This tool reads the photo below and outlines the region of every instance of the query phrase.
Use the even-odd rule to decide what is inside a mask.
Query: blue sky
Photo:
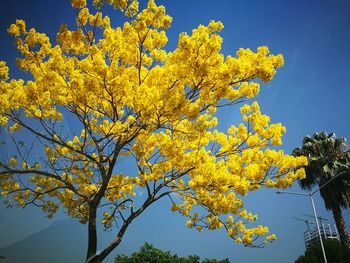
[[[283,53],[286,65],[280,69],[272,82],[262,86],[260,94],[257,99],[263,112],[269,116],[273,122],[282,122],[287,129],[282,148],[287,152],[300,145],[304,136],[319,131],[335,132],[339,136],[344,136],[350,139],[349,77],[350,73],[350,2],[338,0],[331,1],[321,0],[267,0],[261,1],[215,0],[164,0],[156,2],[165,5],[169,14],[173,17],[173,23],[168,33],[169,42],[168,49],[173,49],[176,45],[178,33],[185,31],[189,33],[200,24],[207,24],[212,19],[222,21],[225,27],[221,34],[224,40],[222,52],[226,55],[233,54],[241,47],[255,49],[259,46],[267,45],[273,53]],[[259,215],[260,223],[269,225],[271,231],[278,235],[278,239],[266,249],[251,249],[237,246],[222,232],[210,232],[198,233],[185,227],[185,218],[171,213],[165,201],[150,209],[131,226],[120,248],[115,251],[114,255],[119,252],[128,253],[138,249],[144,241],[152,242],[157,247],[175,252],[181,255],[196,254],[203,257],[216,258],[230,258],[231,262],[240,263],[266,262],[275,263],[284,262],[291,263],[304,251],[303,236],[305,225],[291,217],[304,217],[303,213],[312,214],[310,201],[304,197],[275,195],[275,191],[267,190],[251,194],[246,201],[247,207]],[[15,69],[16,53],[12,38],[6,34],[6,29],[17,17],[26,20],[28,25],[48,34],[53,41],[60,24],[64,22],[73,25],[74,15],[68,1],[20,0],[15,1],[3,0],[0,3],[0,60],[6,60],[12,69],[12,77],[27,77]],[[21,209],[9,210],[2,206],[0,210],[0,233],[4,233],[0,239],[0,246],[4,246],[49,226],[52,222],[45,219],[37,209]],[[72,226],[78,228],[81,235],[70,236],[68,241],[64,235],[46,238],[59,238],[69,246],[76,246],[84,258],[85,238],[84,227],[76,223],[67,225],[67,233]],[[238,121],[237,108],[220,113],[220,124],[223,129]],[[332,220],[332,215],[323,208],[323,202],[317,195],[316,206],[319,214]],[[102,234],[102,243],[107,243],[113,236],[112,232]],[[350,211],[345,209],[344,213],[348,229],[350,229]],[[120,15],[112,20],[117,24],[120,20]],[[300,191],[297,184],[291,190]],[[65,217],[61,214],[56,220],[60,220]]]

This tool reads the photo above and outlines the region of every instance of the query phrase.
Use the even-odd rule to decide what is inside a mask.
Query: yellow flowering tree
[[[71,216],[88,225],[88,244],[86,262],[100,262],[119,245],[128,226],[148,207],[162,198],[168,198],[172,210],[188,218],[187,226],[199,230],[225,229],[230,238],[247,246],[262,246],[276,238],[265,226],[248,223],[256,220],[257,216],[245,210],[243,199],[249,192],[265,187],[285,188],[305,176],[303,169],[297,169],[306,164],[306,157],[292,157],[270,147],[281,145],[281,136],[286,130],[280,123],[271,124],[268,116],[262,114],[256,100],[244,105],[247,100],[255,98],[259,91],[259,80],[265,83],[271,80],[283,62],[283,55],[271,55],[267,47],[259,47],[256,52],[246,49],[239,49],[235,57],[220,54],[222,39],[218,34],[223,27],[221,22],[210,21],[207,26],[201,25],[190,34],[180,33],[176,50],[169,52],[164,48],[167,42],[166,31],[173,19],[166,14],[164,6],[158,6],[151,0],[143,10],[139,10],[137,0],[94,0],[89,9],[85,0],[71,0],[76,15],[76,27],[73,31],[65,25],[60,26],[55,46],[45,34],[27,28],[24,20],[18,20],[7,30],[14,38],[21,56],[17,61],[18,67],[31,75],[30,80],[9,79],[6,63],[0,61],[0,124],[8,133],[15,153],[0,161],[0,192],[10,205],[24,206],[31,205],[40,206],[48,217],[52,217],[60,206]],[[219,120],[215,116],[216,108],[235,105],[241,102],[242,123],[223,132],[216,129]],[[105,228],[117,227],[115,239],[97,254],[97,223],[102,223]],[[127,22],[117,27],[111,26],[109,17],[101,13],[104,5],[112,5],[127,17]],[[116,171],[126,161],[134,160],[135,168],[125,173]],[[18,140],[18,130],[31,134],[34,146],[27,145],[27,140]],[[136,193],[143,189],[147,194],[136,197]],[[67,120],[75,125],[67,128]]]

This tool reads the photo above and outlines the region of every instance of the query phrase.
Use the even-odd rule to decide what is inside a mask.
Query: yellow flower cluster
[[[87,3],[86,4],[86,0],[72,0],[71,3],[74,8],[81,8],[85,7]]]
[[[8,78],[8,74],[9,70],[4,61],[0,61],[0,81],[6,81]]]
[[[43,146],[42,163],[33,163],[13,157],[0,165],[7,174],[0,177],[1,196],[13,195],[15,203],[24,206],[34,199],[41,204],[45,213],[52,217],[60,204],[72,216],[86,224],[91,205],[105,207],[102,223],[106,228],[111,227],[116,213],[134,213],[135,194],[144,187],[150,202],[165,193],[178,195],[181,199],[170,208],[188,217],[187,225],[198,230],[225,228],[229,236],[237,242],[249,246],[257,237],[265,236],[265,243],[274,240],[274,235],[266,236],[269,228],[261,226],[248,228],[247,223],[255,221],[257,216],[244,209],[244,196],[264,186],[268,187],[285,188],[306,175],[300,168],[308,163],[305,157],[294,157],[268,147],[282,145],[282,136],[286,130],[280,123],[271,124],[268,116],[262,114],[257,101],[241,106],[242,123],[231,126],[225,133],[216,129],[220,118],[214,114],[218,106],[230,105],[256,97],[261,89],[258,83],[270,81],[283,63],[283,55],[271,55],[267,47],[260,47],[254,52],[248,49],[239,49],[234,57],[221,54],[222,39],[219,34],[223,27],[222,22],[210,21],[208,25],[200,25],[189,34],[180,33],[177,48],[171,52],[165,49],[167,42],[166,29],[170,27],[172,20],[163,7],[150,0],[144,9],[139,10],[138,0],[93,0],[93,8],[89,9],[85,0],[71,0],[72,6],[77,9],[76,30],[71,30],[63,24],[57,35],[57,45],[52,45],[48,37],[34,29],[27,30],[24,20],[17,20],[7,31],[15,37],[17,47],[22,56],[17,65],[33,77],[29,81],[8,79],[8,68],[5,62],[0,61],[0,124],[15,134],[20,128],[32,132]],[[130,19],[118,27],[111,26],[109,17],[102,13],[104,3],[122,11]],[[139,172],[129,176],[117,170],[118,162],[135,163]],[[19,171],[29,177],[28,184],[19,181],[15,171]],[[66,128],[66,122],[75,122],[72,132]]]

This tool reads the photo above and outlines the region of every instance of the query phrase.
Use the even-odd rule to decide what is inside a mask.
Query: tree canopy
[[[345,263],[344,254],[342,249],[341,244],[338,240],[328,239],[324,239],[326,240],[323,240],[325,251],[327,256],[327,260],[328,262],[339,263]],[[320,244],[315,245],[311,246],[310,247],[306,249],[305,253],[299,257],[298,258],[295,262],[296,263],[317,263],[322,262],[324,261],[322,251]]]
[[[325,203],[327,209],[331,210],[334,205],[339,205],[344,208],[348,208],[350,205],[350,153],[346,138],[342,137],[337,138],[334,133],[329,133],[323,132],[313,134],[313,136],[305,136],[301,147],[293,150],[293,155],[298,156],[305,156],[309,159],[308,164],[305,168],[306,173],[306,177],[300,180],[300,184],[303,189],[311,190],[315,186],[320,187],[330,182],[327,186],[323,187],[320,191]]]
[[[115,260],[115,263],[133,263],[137,262],[152,263],[231,263],[228,259],[221,260],[211,259],[205,259],[200,262],[200,257],[195,255],[191,255],[186,257],[180,257],[175,254],[171,254],[171,252],[167,251],[163,251],[156,248],[152,245],[146,242],[144,245],[142,245],[139,251],[133,253],[129,256],[122,255],[118,255]]]
[[[306,177],[300,181],[301,188],[309,190],[316,186],[320,189],[320,193],[327,209],[332,211],[339,233],[342,246],[345,254],[348,261],[350,261],[350,240],[342,213],[341,208],[348,208],[350,205],[350,153],[349,148],[344,137],[338,137],[333,133],[320,132],[322,133],[315,133],[312,137],[308,136],[304,137],[302,146],[293,150],[293,155],[298,156],[306,156],[309,160],[309,164],[305,167]]]
[[[282,55],[273,55],[265,45],[254,51],[242,48],[233,56],[221,54],[222,39],[219,34],[223,27],[221,22],[211,21],[206,25],[200,25],[189,34],[183,32],[179,35],[177,47],[171,51],[166,49],[167,37],[166,32],[173,19],[165,12],[165,8],[151,0],[143,9],[136,0],[95,0],[88,6],[85,0],[71,0],[76,15],[76,28],[70,29],[64,24],[60,27],[55,44],[47,35],[26,26],[25,21],[19,19],[7,30],[14,38],[21,57],[17,59],[17,66],[31,77],[27,80],[9,78],[9,69],[4,62],[0,61],[0,124],[7,133],[9,146],[13,149],[4,160],[0,161],[0,184],[1,194],[9,204],[21,206],[34,205],[41,207],[49,218],[61,207],[72,217],[88,224],[87,262],[102,260],[119,244],[128,226],[148,207],[163,197],[169,199],[172,211],[177,212],[188,218],[187,226],[198,230],[223,228],[232,239],[247,246],[261,246],[275,239],[266,226],[248,223],[256,220],[257,216],[244,208],[244,197],[250,192],[265,187],[285,188],[305,176],[304,169],[297,169],[307,163],[306,157],[293,157],[271,147],[281,145],[281,139],[286,130],[281,123],[270,123],[270,118],[262,113],[256,100],[247,103],[259,94],[260,84],[269,82],[283,63]],[[240,111],[243,121],[223,131],[216,128],[221,114],[216,114],[217,108],[234,106],[241,102]],[[97,223],[102,223],[108,230],[115,225],[118,229],[112,242],[97,255]],[[110,5],[126,16],[127,22],[114,27],[102,10]],[[136,169],[122,169],[124,163],[132,161]],[[146,195],[136,196],[143,189]]]

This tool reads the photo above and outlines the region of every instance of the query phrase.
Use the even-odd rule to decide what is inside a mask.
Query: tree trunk
[[[96,220],[96,208],[92,207],[91,206],[89,210],[88,229],[88,247],[87,251],[86,260],[87,263],[94,262],[100,262],[98,261],[91,261],[94,256],[96,255],[97,245],[97,239]]]
[[[87,254],[86,263],[100,263],[120,244],[125,233],[127,229],[133,220],[139,216],[145,209],[156,201],[163,197],[168,195],[171,192],[165,192],[161,194],[155,198],[154,196],[158,193],[161,188],[162,187],[158,186],[154,193],[147,198],[143,204],[138,210],[134,212],[132,211],[128,218],[124,220],[123,224],[114,240],[103,250],[98,255],[96,254],[97,246],[96,218],[96,206],[94,209],[90,207],[89,215],[88,234],[88,250]]]
[[[345,223],[343,218],[341,208],[339,205],[336,205],[332,207],[332,210],[334,218],[339,234],[341,243],[345,257],[346,262],[350,262],[350,241],[348,233],[346,229]]]

